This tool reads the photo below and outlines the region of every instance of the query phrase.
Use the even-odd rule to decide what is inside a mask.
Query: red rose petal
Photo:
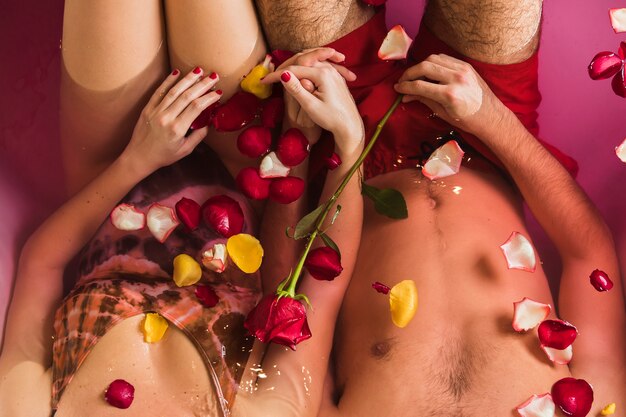
[[[552,386],[551,393],[553,401],[566,415],[576,417],[582,417],[587,416],[591,408],[593,402],[594,396],[592,387],[584,380],[567,377],[558,381]]]
[[[282,122],[284,114],[284,99],[281,97],[272,97],[264,102],[263,108],[261,116],[261,122],[262,126],[269,128],[274,128]]]
[[[108,386],[105,392],[105,400],[112,406],[122,409],[128,409],[134,400],[134,386],[122,379],[117,379]]]
[[[385,295],[389,293],[390,292],[390,288],[386,285],[379,282],[376,282],[372,283],[372,288],[378,292]]]
[[[333,249],[329,247],[320,247],[311,251],[306,258],[304,265],[313,278],[320,280],[332,281],[342,272],[343,268],[342,268],[339,254]]]
[[[219,297],[211,287],[207,285],[198,285],[195,290],[195,294],[199,301],[206,307],[211,308],[218,304],[219,300]]]
[[[264,343],[275,343],[283,345],[295,350],[297,344],[311,337],[311,333],[308,325],[305,306],[299,301],[289,297],[284,297],[278,298],[276,294],[269,294],[261,299],[258,305],[252,309],[246,318],[244,326],[252,335]]]
[[[620,44],[619,51],[618,49],[618,54],[621,59],[626,59],[626,41],[622,41]]]
[[[309,153],[309,143],[307,139],[299,129],[291,128],[284,132],[278,139],[276,153],[281,162],[287,166],[292,167],[297,166],[305,160]]]
[[[337,153],[333,153],[330,157],[326,158],[325,162],[327,167],[329,170],[333,170],[340,166],[342,162],[341,159]]]
[[[384,4],[388,1],[386,0],[362,0],[363,2],[364,3],[371,6],[379,6]]]
[[[196,130],[200,129],[207,126],[211,124],[214,117],[217,109],[221,102],[217,101],[201,112],[199,116],[193,121],[190,127],[191,129]]]
[[[275,65],[277,67],[279,66],[294,55],[294,52],[286,50],[277,50],[270,51],[270,55],[272,56],[272,61]]]
[[[401,25],[396,25],[390,30],[380,46],[378,53],[378,57],[383,60],[398,60],[405,59],[409,49],[413,40],[410,38]]]
[[[560,320],[545,320],[539,325],[538,332],[539,339],[542,345],[548,347],[561,350],[565,349],[573,343],[577,336],[578,332],[575,326],[567,322]]]
[[[521,417],[555,417],[555,405],[550,394],[546,393],[542,395],[533,395],[525,402],[516,408]]]
[[[134,205],[126,204],[120,204],[113,209],[110,215],[110,221],[117,229],[125,231],[133,231],[143,229],[146,223],[146,216],[141,212],[136,209]]]
[[[251,122],[258,114],[260,107],[260,99],[253,94],[240,91],[234,94],[226,103],[216,108],[212,119],[212,123],[216,130],[222,132],[227,132],[236,131],[242,128]]]
[[[612,88],[616,95],[626,98],[626,85],[625,72],[626,68],[623,66],[615,75],[612,80]]]
[[[257,168],[249,167],[241,170],[237,176],[236,181],[239,188],[248,198],[253,199],[260,200],[268,198],[271,180],[262,178]]]
[[[272,180],[269,189],[269,197],[276,202],[283,204],[289,204],[299,199],[303,193],[305,186],[304,180],[298,177],[285,177],[283,178],[276,178]]]
[[[159,242],[163,243],[180,223],[177,218],[174,209],[156,203],[151,205],[146,216],[148,229]]]
[[[227,238],[242,232],[244,221],[244,217],[243,212],[238,202],[230,197],[225,195],[220,195],[209,198],[203,205],[201,209],[202,218],[206,224],[215,230],[221,235]]]
[[[615,75],[621,68],[623,64],[622,58],[621,58],[614,53],[609,51],[604,51],[597,54],[592,60],[588,68],[589,75],[593,80],[606,79]]]
[[[551,305],[540,303],[525,297],[520,301],[514,303],[514,316],[512,325],[515,331],[520,332],[529,330],[534,328],[547,318],[551,310]]]
[[[183,224],[187,231],[191,232],[197,229],[200,223],[201,217],[201,208],[199,204],[193,200],[184,197],[179,200],[175,206],[176,213],[178,218]]]
[[[269,128],[261,126],[251,126],[241,132],[238,137],[237,142],[237,147],[241,153],[251,158],[257,158],[267,153],[270,148],[272,140]]]
[[[591,273],[590,277],[590,281],[594,288],[599,292],[608,291],[612,289],[614,284],[613,283],[607,274],[603,271],[596,269]]]

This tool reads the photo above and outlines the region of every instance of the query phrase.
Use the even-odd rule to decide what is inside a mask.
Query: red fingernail
[[[223,93],[221,89],[219,89],[215,91],[216,93],[216,94],[220,95],[224,94]]]
[[[216,72],[212,72],[209,76],[210,79],[215,79],[217,78],[217,74]]]
[[[196,67],[193,69],[193,73],[195,74],[199,74],[203,71],[202,70],[200,67]]]
[[[175,76],[178,75],[180,71],[177,69],[176,69],[172,71],[171,75]]]
[[[291,77],[290,73],[285,71],[281,75],[281,79],[283,82],[287,82],[289,81]]]

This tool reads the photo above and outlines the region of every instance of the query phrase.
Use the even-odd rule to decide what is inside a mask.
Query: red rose
[[[324,280],[331,281],[335,279],[343,270],[339,253],[330,247],[318,247],[309,253],[304,264],[312,277],[318,280]]]
[[[298,343],[311,337],[311,333],[308,325],[305,306],[299,301],[289,297],[283,297],[279,299],[276,294],[271,294],[264,297],[252,311],[248,315],[244,323],[244,327],[254,336],[262,342],[267,343],[271,342],[290,347],[293,351]]]

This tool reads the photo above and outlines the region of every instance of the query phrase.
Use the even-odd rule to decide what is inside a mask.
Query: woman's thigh
[[[125,0],[66,0],[65,4],[62,49],[61,109],[61,142],[69,192],[74,193],[107,166],[123,150],[129,139],[140,111],[152,91],[169,70],[162,5],[160,0],[129,1]]]

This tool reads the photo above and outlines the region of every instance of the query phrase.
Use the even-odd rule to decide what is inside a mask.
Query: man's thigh
[[[542,0],[429,0],[422,24],[426,25],[434,34],[457,51],[470,58],[489,63],[500,64],[509,64],[523,61],[531,56],[538,48],[542,6]]]

